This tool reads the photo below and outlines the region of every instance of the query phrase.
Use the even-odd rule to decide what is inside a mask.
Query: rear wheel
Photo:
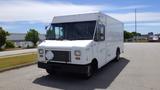
[[[118,48],[116,52],[116,56],[114,60],[115,61],[119,61],[120,59],[120,50]]]

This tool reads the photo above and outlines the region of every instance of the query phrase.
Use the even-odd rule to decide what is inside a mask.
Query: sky
[[[0,0],[0,27],[4,27],[3,28],[11,33],[25,33],[30,29],[35,29],[39,31],[37,32],[42,33],[42,34],[46,32],[44,28],[51,22],[54,16],[58,16],[74,14],[78,14],[96,12],[100,11],[123,22],[125,26],[124,29],[131,32],[135,30],[134,25],[135,27],[134,20],[135,20],[134,15],[135,7],[137,10],[137,32],[139,32],[143,34],[147,34],[149,32],[154,32],[155,34],[160,33],[160,8],[159,10],[160,4],[160,0],[108,0]]]

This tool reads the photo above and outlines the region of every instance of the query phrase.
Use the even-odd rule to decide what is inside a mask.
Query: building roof
[[[16,41],[24,41],[25,39],[26,33],[11,33],[9,34],[11,35],[7,36],[7,40]],[[39,36],[40,40],[45,40],[45,34],[40,34]]]

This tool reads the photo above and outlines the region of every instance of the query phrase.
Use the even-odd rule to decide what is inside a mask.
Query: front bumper
[[[83,74],[88,73],[88,72],[90,65],[91,64],[83,65],[78,65],[72,64],[60,63],[50,62],[46,63],[38,62],[38,66],[39,68],[48,69],[52,69],[53,71],[62,72],[69,72],[78,73],[82,73]]]

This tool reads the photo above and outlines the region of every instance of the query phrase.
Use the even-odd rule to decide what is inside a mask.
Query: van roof
[[[52,23],[61,23],[76,22],[90,21],[94,21],[99,20],[97,19],[101,16],[105,16],[113,19],[119,22],[122,22],[118,20],[113,18],[112,17],[105,14],[101,12],[96,12],[94,13],[87,13],[81,14],[69,15],[59,16],[55,16],[52,21]]]
[[[55,16],[53,19],[52,23],[61,23],[72,22],[76,22],[89,21],[93,21],[97,20],[99,15],[101,14],[99,13],[87,13],[83,14],[79,14],[71,15],[59,16]]]

